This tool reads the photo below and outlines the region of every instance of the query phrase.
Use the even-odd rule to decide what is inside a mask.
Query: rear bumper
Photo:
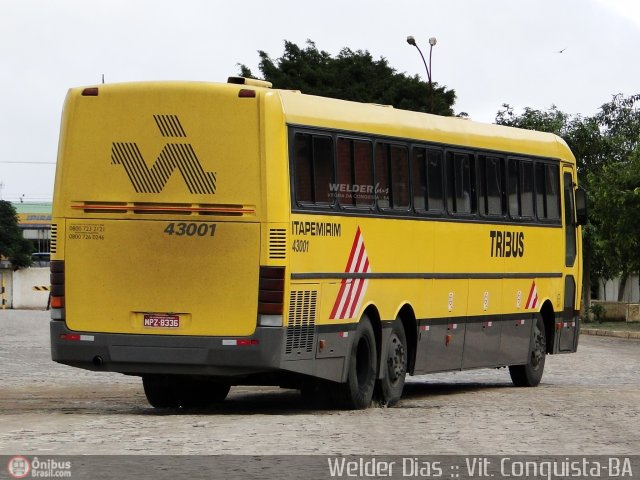
[[[282,328],[258,327],[247,343],[234,344],[235,338],[158,335],[120,334],[70,331],[66,326],[64,321],[51,320],[50,324],[52,360],[64,364],[95,371],[110,371],[136,375],[151,374],[182,374],[219,376],[223,377],[242,376],[271,372],[280,369],[283,341],[285,334]],[[63,335],[73,335],[73,339],[64,339]]]

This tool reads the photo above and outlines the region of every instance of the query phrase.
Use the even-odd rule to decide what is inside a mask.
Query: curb
[[[580,333],[588,335],[620,338],[631,339],[640,339],[640,332],[618,331],[608,330],[604,330],[589,328],[581,328]]]

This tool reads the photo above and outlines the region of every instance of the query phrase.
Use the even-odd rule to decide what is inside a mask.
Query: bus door
[[[564,299],[562,318],[556,320],[559,330],[557,349],[561,352],[574,352],[577,347],[577,338],[579,329],[578,320],[575,314],[578,304],[577,300],[578,294],[576,287],[580,272],[580,265],[577,261],[578,255],[577,221],[576,223],[574,190],[575,180],[575,172],[569,168],[563,168],[563,175],[563,208],[565,241],[565,266]]]

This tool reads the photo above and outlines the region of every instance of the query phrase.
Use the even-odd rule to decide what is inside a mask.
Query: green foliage
[[[16,210],[10,202],[0,200],[0,255],[9,259],[15,268],[31,266],[31,260],[32,246],[30,242],[24,239],[18,225],[18,219]]]
[[[499,110],[496,116],[496,123],[502,125],[525,129],[541,131],[555,134],[563,137],[567,134],[569,117],[566,113],[559,111],[555,105],[552,105],[548,112],[534,109],[527,107],[521,115],[517,115],[509,104],[503,104],[503,110]]]
[[[609,102],[603,105],[593,117],[570,116],[560,111],[553,105],[547,112],[528,108],[520,115],[516,115],[511,107],[505,104],[496,117],[496,123],[522,128],[534,129],[554,133],[564,138],[576,157],[581,184],[587,189],[589,204],[589,224],[583,230],[585,262],[585,276],[592,274],[592,278],[611,279],[620,275],[624,280],[629,274],[640,272],[640,223],[637,216],[640,211],[640,108],[640,95],[625,97],[617,95]]]
[[[292,42],[285,41],[283,56],[273,61],[265,51],[259,51],[259,68],[264,79],[274,84],[274,88],[298,90],[308,94],[368,103],[388,104],[397,108],[449,116],[453,115],[453,106],[455,102],[455,91],[434,83],[430,85],[422,80],[416,75],[411,77],[395,71],[383,57],[376,61],[368,51],[343,48],[335,58],[325,51],[319,51],[314,42],[308,40],[304,49]],[[244,65],[239,65],[241,77],[255,77],[250,69]]]
[[[590,174],[589,179],[592,201],[590,219],[596,229],[595,242],[595,247],[606,260],[603,274],[608,273],[610,278],[612,273],[626,275],[640,271],[640,223],[637,216],[640,211],[640,151],[630,153],[626,160],[614,161],[605,165],[597,171]]]
[[[594,321],[598,323],[600,323],[604,317],[606,310],[604,306],[599,303],[595,303],[590,306],[589,310],[591,314]]]
[[[638,107],[640,95],[625,97],[618,95],[604,105],[594,117],[600,132],[599,149],[600,161],[589,166],[586,177],[586,183],[589,187],[591,204],[590,220],[594,228],[593,243],[594,257],[594,268],[602,278],[612,278],[619,275],[624,279],[630,274],[640,272],[640,258],[637,254],[640,243],[640,225],[637,212],[640,211],[640,111]]]
[[[503,109],[498,111],[496,118],[497,124],[552,133],[564,139],[576,157],[581,182],[584,186],[587,179],[585,173],[596,168],[607,160],[604,153],[603,138],[599,122],[596,118],[569,115],[561,111],[553,104],[548,111],[525,108],[524,113],[517,115],[509,104],[503,104]]]

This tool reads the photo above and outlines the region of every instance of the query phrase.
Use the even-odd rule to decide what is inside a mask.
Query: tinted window
[[[537,163],[535,167],[536,198],[536,209],[537,215],[539,219],[544,219],[548,218],[547,212],[546,201],[546,170],[545,165],[541,163]]]
[[[447,158],[447,204],[449,212],[454,213],[464,213],[469,214],[475,212],[475,191],[473,187],[474,183],[473,155],[469,154],[455,153],[448,153]]]
[[[375,190],[373,180],[373,169],[372,146],[371,142],[365,141],[354,141],[354,170],[355,184],[361,187],[359,194],[355,194],[355,200],[356,206],[365,207],[372,206],[375,199]]]
[[[412,152],[412,181],[413,203],[415,210],[420,211],[427,211],[427,174],[426,153],[426,149],[422,148],[414,148]]]
[[[533,162],[524,160],[514,159],[509,159],[508,176],[509,208],[510,215],[515,218],[534,218],[534,187]]]
[[[313,202],[313,180],[312,173],[313,167],[312,156],[311,135],[299,134],[295,134],[295,150],[294,154],[295,164],[295,197],[298,202],[303,203],[309,203]]]
[[[376,143],[375,164],[375,172],[376,188],[377,204],[379,208],[384,209],[390,208],[391,203],[390,199],[391,191],[389,166],[390,168],[390,160],[389,145],[382,143]]]
[[[560,219],[559,194],[559,167],[555,165],[541,163],[537,163],[535,168],[536,186],[536,205],[538,218],[542,220],[547,220],[556,221]]]
[[[413,167],[412,176],[414,207],[417,211],[430,211],[441,212],[443,208],[442,162],[442,151],[417,147],[413,149],[412,163]]]
[[[521,203],[521,216],[524,217],[530,218],[534,216],[534,186],[533,163],[529,161],[520,161]]]
[[[318,206],[325,211],[331,206],[337,212],[340,208],[361,209],[373,213],[373,206],[391,215],[412,210],[420,214],[448,212],[455,215],[481,215],[491,222],[500,221],[508,214],[511,219],[529,222],[537,218],[542,222],[560,224],[564,212],[561,203],[564,178],[561,178],[558,162],[551,159],[506,158],[507,154],[475,151],[453,146],[447,152],[436,144],[413,145],[409,156],[409,141],[379,139],[375,135],[355,134],[322,132],[309,129],[305,131],[295,131],[292,140],[293,199],[297,205],[310,208]]]
[[[333,141],[331,137],[325,136],[297,133],[294,140],[295,188],[295,197],[298,202],[329,205],[333,203],[333,195],[331,189],[334,179]]]
[[[378,204],[379,208],[386,209],[408,210],[410,202],[409,165],[407,147],[380,142],[376,144],[376,158],[375,169]]]
[[[504,172],[504,164],[502,159],[497,157],[489,157],[481,156],[479,164],[480,172],[480,191],[479,206],[480,212],[484,215],[500,216],[504,214],[503,196]]]
[[[342,138],[338,138],[338,144],[337,168],[338,178],[337,183],[334,187],[338,202],[344,206],[367,207],[373,206],[374,196],[372,154],[372,147],[370,142]]]
[[[559,165],[546,165],[546,195],[547,217],[551,220],[559,220],[560,216],[559,173]]]
[[[407,210],[410,206],[410,192],[409,173],[408,152],[406,147],[393,145],[391,147],[391,168],[392,190],[392,200],[394,209],[398,209]]]
[[[443,155],[442,151],[436,150],[427,150],[427,172],[428,194],[428,209],[431,211],[437,211],[442,212],[444,209],[444,195],[443,172]]]
[[[518,161],[510,158],[508,165],[508,188],[509,208],[509,212],[512,217],[520,217],[519,198],[519,176]]]

